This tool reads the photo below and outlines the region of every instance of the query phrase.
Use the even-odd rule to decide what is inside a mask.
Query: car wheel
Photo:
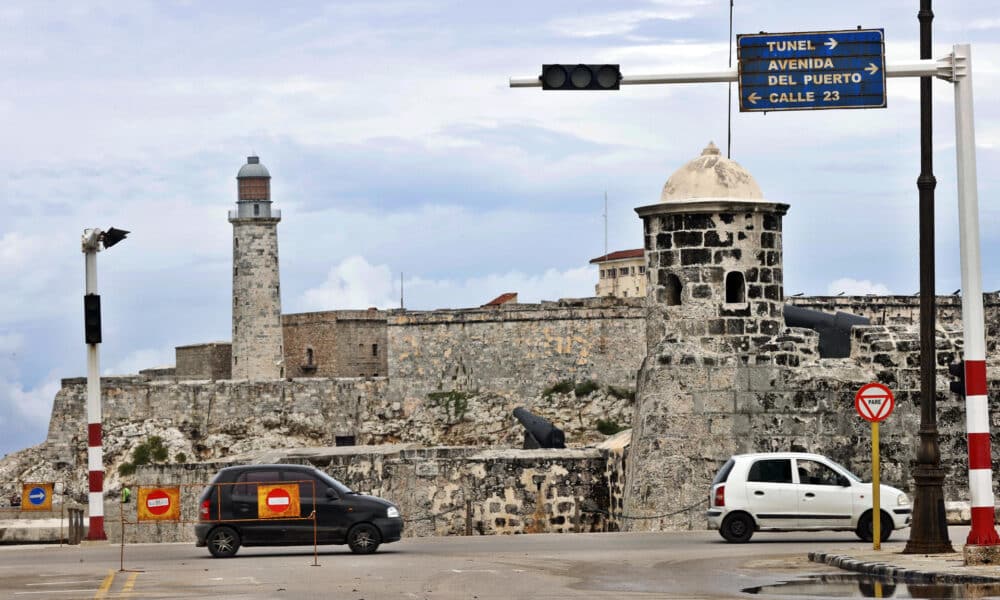
[[[349,532],[347,537],[349,546],[352,551],[357,554],[368,554],[376,551],[381,542],[381,536],[379,530],[373,525],[366,523],[361,523],[353,527]]]
[[[858,523],[855,533],[862,541],[869,542],[873,542],[873,521],[872,512],[870,510],[863,514]],[[891,517],[884,512],[881,512],[880,535],[881,542],[887,541],[893,530],[893,525]]]
[[[232,527],[222,526],[211,531],[206,540],[206,544],[213,557],[220,558],[228,558],[234,556],[240,547],[240,539],[238,534]]]
[[[752,517],[746,513],[739,512],[728,515],[723,521],[720,528],[720,533],[726,541],[734,543],[743,543],[749,541],[755,530],[755,525]]]

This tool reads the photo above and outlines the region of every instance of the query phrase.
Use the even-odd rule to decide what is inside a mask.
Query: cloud
[[[171,347],[156,349],[138,349],[131,352],[126,356],[118,360],[112,365],[103,369],[103,375],[116,375],[137,374],[141,370],[156,367],[174,366],[175,360],[175,349]]]
[[[615,11],[602,14],[587,14],[571,17],[553,19],[548,26],[552,32],[570,37],[580,37],[584,38],[631,34],[643,24],[650,21],[686,21],[700,14],[697,9],[710,3],[706,0],[674,0],[669,2],[659,2],[659,6],[639,9]]]
[[[828,295],[838,295],[842,293],[845,295],[866,295],[870,294],[887,295],[890,293],[888,288],[885,284],[879,283],[875,283],[869,280],[858,280],[850,278],[840,278],[830,283],[827,289]]]
[[[392,273],[387,265],[372,265],[361,256],[352,256],[343,260],[329,271],[326,280],[317,287],[305,290],[301,304],[308,310],[317,311],[348,309],[362,309],[371,307],[388,308],[392,306]]]

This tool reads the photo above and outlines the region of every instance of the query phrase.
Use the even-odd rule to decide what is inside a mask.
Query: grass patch
[[[627,428],[619,425],[614,421],[610,420],[597,419],[597,430],[601,433],[608,436],[613,435]]]
[[[600,388],[599,384],[591,380],[587,380],[577,384],[574,388],[574,395],[579,398],[579,397],[588,396]]]
[[[444,408],[448,417],[449,421],[456,421],[463,418],[468,409],[468,400],[472,395],[471,393],[462,391],[453,390],[446,392],[433,392],[428,394],[428,399],[437,406]]]
[[[607,386],[607,394],[618,399],[626,399],[630,401],[635,401],[635,390],[613,386]]]
[[[547,398],[555,394],[567,394],[575,390],[575,383],[570,380],[564,380],[544,389],[542,395],[543,397]]]

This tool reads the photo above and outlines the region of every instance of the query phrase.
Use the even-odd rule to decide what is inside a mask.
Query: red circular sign
[[[164,515],[170,508],[170,496],[160,489],[156,489],[149,493],[146,498],[146,505],[149,512],[154,515]]]
[[[266,495],[266,504],[271,511],[280,513],[286,511],[290,507],[291,501],[290,495],[285,489],[279,488],[274,488]]]
[[[855,407],[858,414],[864,419],[871,422],[880,422],[884,420],[893,412],[895,403],[893,394],[887,386],[879,383],[870,383],[861,387],[855,397]]]

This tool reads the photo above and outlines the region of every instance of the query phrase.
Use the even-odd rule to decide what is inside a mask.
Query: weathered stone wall
[[[224,342],[209,343],[175,347],[175,376],[179,379],[207,379],[212,380],[231,379],[231,368],[232,344]]]
[[[807,451],[828,455],[864,478],[870,478],[870,426],[856,415],[852,399],[863,384],[876,380],[891,387],[896,399],[895,412],[880,428],[883,482],[910,490],[920,417],[919,398],[919,338],[913,328],[894,326],[855,327],[850,359],[816,359],[814,333],[791,328],[778,337],[765,354],[747,356],[711,355],[692,348],[691,354],[662,352],[646,359],[658,367],[645,369],[640,381],[630,454],[646,453],[641,466],[629,465],[626,514],[661,518],[626,521],[625,526],[635,530],[689,528],[693,514],[704,510],[709,483],[717,470],[732,453],[776,451]],[[961,332],[941,331],[937,341],[938,373],[937,397],[942,463],[946,473],[945,500],[968,500],[964,401],[948,392],[947,366],[961,349]],[[993,355],[989,364],[991,414],[1000,412],[1000,361]],[[999,431],[993,426],[993,453],[998,454]],[[690,508],[675,515],[676,508]],[[640,477],[634,469],[644,469]]]
[[[294,377],[348,377],[385,376],[388,371],[387,362],[388,350],[386,326],[387,312],[372,309],[366,310],[317,312],[286,315],[282,316],[286,373]],[[309,365],[310,354],[313,361]]]
[[[219,467],[250,462],[291,462],[313,464],[357,491],[379,496],[398,504],[405,519],[405,536],[452,535],[483,535],[606,530],[610,494],[607,477],[607,452],[596,449],[576,450],[495,450],[466,447],[419,448],[400,446],[313,449],[300,453],[267,453],[248,459],[201,464],[156,466],[139,469],[134,478],[134,485],[182,485],[182,519],[190,523],[157,523],[126,527],[126,541],[194,541],[192,522],[197,520],[197,497]],[[119,502],[110,500],[106,504],[106,530],[110,539],[121,539]],[[125,506],[125,521],[135,522],[135,503]]]

